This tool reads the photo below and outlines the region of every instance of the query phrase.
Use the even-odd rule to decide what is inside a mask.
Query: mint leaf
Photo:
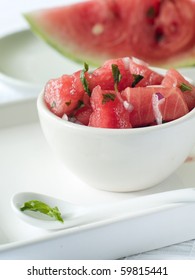
[[[134,78],[134,80],[131,86],[134,87],[145,77],[139,74],[132,74]]]
[[[77,107],[78,109],[84,107],[85,104],[84,104],[83,100],[78,100],[78,104]]]
[[[25,211],[27,210],[32,211],[39,212],[43,214],[47,215],[54,218],[59,221],[63,223],[64,221],[58,208],[58,207],[51,208],[50,206],[43,202],[36,200],[32,200],[25,202],[20,208],[21,211]]]
[[[54,100],[51,105],[51,108],[55,108],[56,106],[56,102]]]
[[[89,88],[88,83],[85,77],[85,73],[88,71],[89,67],[87,63],[84,63],[84,69],[81,71],[80,76],[81,81],[85,91],[89,96],[91,96],[91,92]]]
[[[118,67],[118,65],[114,64],[112,64],[112,73],[114,81],[114,87],[115,91],[118,91],[118,84],[120,81],[122,77],[122,76]]]
[[[102,104],[104,104],[110,101],[114,101],[116,97],[117,96],[113,93],[106,93],[108,94],[103,94]]]
[[[193,88],[188,85],[184,83],[181,83],[181,85],[179,87],[182,92],[189,91],[193,90],[191,89]]]

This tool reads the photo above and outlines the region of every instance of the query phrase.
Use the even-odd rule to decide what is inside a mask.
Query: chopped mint
[[[114,87],[115,91],[118,91],[118,84],[120,81],[122,77],[122,76],[118,67],[118,65],[114,64],[112,64],[112,73],[114,80]]]
[[[89,67],[87,63],[84,63],[84,69],[81,71],[80,76],[81,81],[85,91],[89,96],[91,96],[91,92],[89,88],[88,83],[85,76],[85,73],[88,71]]]
[[[77,107],[78,109],[84,107],[84,103],[83,100],[78,100],[78,106]]]
[[[131,86],[134,87],[145,77],[139,74],[133,74],[134,80]]]
[[[51,108],[55,108],[56,106],[56,102],[54,100],[51,105]]]
[[[189,91],[193,90],[191,89],[193,88],[188,85],[184,83],[181,83],[180,87],[179,87],[182,92]]]
[[[112,93],[106,93],[108,94],[103,94],[102,104],[104,104],[110,101],[114,101],[116,97],[116,95]]]
[[[56,220],[61,222],[63,223],[64,221],[58,208],[58,207],[51,208],[50,206],[43,202],[36,200],[32,200],[25,202],[20,208],[21,211],[29,210],[30,211],[40,212],[41,213],[49,216],[56,219]]]

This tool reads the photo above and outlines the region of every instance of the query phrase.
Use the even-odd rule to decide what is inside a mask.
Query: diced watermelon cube
[[[60,117],[61,117],[65,114],[70,115],[73,111],[78,105],[79,101],[84,99],[83,98],[85,93],[80,77],[80,72],[82,71],[78,71],[71,75],[64,75],[59,78],[50,80],[46,85],[44,91],[44,99],[49,109],[55,114]]]
[[[114,59],[106,61],[103,65],[103,66],[98,68],[91,73],[88,77],[89,86],[92,91],[95,86],[100,85],[102,90],[114,90],[114,80],[112,72],[112,64],[117,65],[121,75],[121,79],[118,85],[118,90],[120,91],[131,85],[133,81],[133,78],[129,71],[128,65],[124,59],[128,60],[130,58],[120,58],[118,59]]]
[[[187,105],[184,99],[181,91],[177,88],[150,87],[139,87],[135,88],[126,88],[121,94],[122,98],[132,105],[133,109],[129,114],[130,121],[133,127],[139,127],[151,125],[155,123],[157,124],[159,120],[157,118],[161,117],[162,122],[170,121],[178,118],[184,115],[189,112]],[[157,96],[157,104],[154,104],[154,96]]]
[[[165,87],[178,87],[183,93],[184,98],[188,106],[189,110],[193,109],[195,106],[195,87],[186,80],[177,70],[173,69],[169,69],[166,74],[162,82],[162,85]]]
[[[162,104],[161,111],[163,119],[165,122],[174,120],[179,118],[183,116],[189,112],[189,109],[185,99],[181,91],[177,88],[167,88],[169,89],[164,88],[162,92],[162,89],[161,91],[165,98],[165,102],[166,103]]]
[[[90,115],[92,114],[92,110],[93,111],[91,106],[84,105],[84,106],[78,109],[74,112],[74,117],[76,122],[87,126],[89,123]]]
[[[151,69],[150,69],[146,63],[140,60],[137,60],[132,58],[131,60],[130,58],[129,69],[130,73],[134,75],[139,75],[143,76],[143,80],[142,78],[135,86],[136,87],[144,87],[150,85],[160,85],[163,79],[163,75],[162,75]]]
[[[114,91],[108,90],[102,90],[100,86],[96,86],[93,90],[92,92],[91,99],[91,105],[93,109],[93,111],[90,117],[89,124],[89,126],[105,128],[131,128],[131,124],[129,120],[129,114],[128,110],[124,107],[123,101],[120,96],[120,94]]]

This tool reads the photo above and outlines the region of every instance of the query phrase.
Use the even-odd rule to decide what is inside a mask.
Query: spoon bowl
[[[195,203],[195,188],[185,188],[176,190],[163,192],[154,194],[141,196],[113,203],[109,203],[105,205],[84,206],[75,204],[56,198],[42,194],[30,192],[22,192],[14,194],[11,200],[11,204],[14,211],[20,219],[33,226],[47,230],[56,230],[74,227],[75,226],[80,226],[102,220],[120,217],[127,215],[131,215],[133,216],[152,212],[160,207],[164,209],[164,208],[177,205],[175,204]],[[57,206],[61,212],[64,223],[57,221],[52,218],[38,212],[28,211],[21,211],[20,208],[25,202],[30,200],[38,200],[47,204],[52,207]]]
[[[64,228],[73,226],[76,222],[78,224],[83,221],[81,217],[87,214],[86,208],[66,201],[42,194],[38,193],[30,192],[20,192],[22,193],[17,193],[13,196],[11,201],[12,207],[19,218],[32,225],[37,227],[46,229],[51,230]],[[62,217],[67,222],[63,223],[55,220],[48,216],[39,212],[31,211],[29,210],[21,211],[20,208],[25,202],[31,200],[37,200],[45,203],[53,208],[57,206],[60,210]]]

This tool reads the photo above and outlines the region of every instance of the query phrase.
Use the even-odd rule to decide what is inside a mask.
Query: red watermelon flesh
[[[41,10],[32,12],[25,15],[33,31],[63,54],[78,61],[90,63],[96,65],[101,65],[106,59],[129,56],[133,56],[143,60],[151,65],[160,66],[175,66],[192,65],[195,61],[195,0],[144,0],[91,0],[67,6]]]
[[[156,84],[157,85],[161,83],[163,76],[152,70],[148,68],[144,62],[135,63],[132,58],[126,57],[127,58],[122,58],[110,60],[106,61],[103,65],[95,70],[91,73],[86,71],[84,75],[86,80],[89,87],[90,93],[97,85],[101,86],[102,90],[115,90],[115,84],[113,75],[112,70],[112,64],[117,65],[120,72],[121,77],[120,81],[117,86],[118,90],[121,91],[127,87],[132,86],[135,81],[135,76],[141,75],[143,79],[134,86],[143,86]],[[90,105],[90,99],[89,95],[85,91],[84,87],[81,80],[81,70],[76,72],[71,75],[64,75],[57,79],[53,79],[48,82],[45,88],[45,100],[50,110],[58,116],[63,116],[64,114],[71,115],[75,109],[79,109],[79,105],[81,101],[88,106]]]
[[[74,122],[79,123],[83,125],[84,125],[88,126],[90,117],[93,111],[91,106],[89,105],[84,105],[84,106],[76,110],[73,114],[73,118]]]
[[[176,87],[180,88],[183,93],[184,98],[188,106],[189,110],[193,109],[195,106],[195,87],[186,80],[177,70],[173,69],[169,69],[166,74],[162,82],[162,85],[165,87]]]
[[[122,58],[109,60],[105,62],[102,66],[96,69],[88,78],[89,86],[91,90],[95,87],[95,86],[100,85],[102,90],[114,90],[114,81],[112,71],[112,64],[117,65],[121,75],[121,79],[119,83],[118,84],[118,90],[120,91],[124,89],[128,86],[131,86],[134,80],[134,79],[129,70],[129,64],[130,58],[126,57],[128,58]]]
[[[165,76],[161,75],[155,71],[154,71],[147,66],[149,65],[144,62],[133,58],[130,61],[129,65],[129,69],[130,73],[143,76],[143,79],[135,86],[140,87],[144,87],[150,85],[160,85],[164,77]]]
[[[169,70],[164,78],[154,71],[150,69],[142,62],[138,63],[128,57],[120,59],[106,61],[103,66],[91,73],[86,70],[77,71],[71,75],[64,75],[57,79],[52,79],[46,84],[44,92],[44,99],[48,107],[53,113],[62,118],[77,123],[96,127],[109,128],[124,128],[139,127],[158,124],[176,119],[188,113],[195,106],[194,87],[179,73],[173,69]],[[117,65],[123,75],[115,91],[114,79],[112,69],[113,64]],[[143,79],[135,85],[135,80],[133,80],[135,75],[143,75]],[[83,82],[83,76],[90,90],[88,93]],[[119,85],[123,90],[119,91]],[[162,81],[162,85],[158,84]]]
[[[173,120],[178,118],[184,115],[189,112],[187,105],[184,99],[181,91],[177,88],[150,87],[138,87],[136,88],[126,88],[121,94],[122,98],[127,102],[132,105],[133,109],[129,114],[130,121],[133,127],[138,127],[151,125]]]
[[[112,59],[105,62],[102,66],[98,68],[92,73],[87,77],[91,91],[95,86],[100,85],[103,90],[114,90],[114,81],[112,71],[112,64],[117,65],[121,75],[121,79],[118,85],[118,90],[121,91],[128,87],[154,85],[160,85],[164,77],[155,71],[149,68],[147,64],[140,60],[136,60],[135,58],[126,57],[118,59]],[[140,81],[135,83],[137,75],[141,75],[142,77]]]
[[[92,92],[91,99],[91,104],[93,109],[93,113],[91,114],[89,122],[89,126],[105,128],[132,128],[131,124],[129,120],[129,112],[124,108],[123,101],[120,96],[120,94],[114,91],[108,90],[102,90],[100,86],[96,86],[93,90]]]
[[[68,75],[63,75],[62,77],[55,79],[51,79],[46,85],[44,91],[44,95],[45,101],[49,109],[55,114],[60,117],[62,117],[65,113],[67,114],[75,108],[77,101],[77,97],[76,100],[74,99],[75,95],[74,90],[72,94],[71,92],[73,81],[73,77]],[[81,98],[82,94],[78,96]]]
[[[61,77],[55,79],[51,79],[46,85],[44,91],[45,101],[49,109],[55,114],[60,117],[61,117],[65,114],[69,115],[73,110],[79,106],[79,102],[85,100],[85,103],[89,102],[88,98],[86,97],[85,96],[85,91],[82,84],[80,77],[80,75],[81,71],[77,71],[79,72],[76,72],[71,75],[64,75]]]

